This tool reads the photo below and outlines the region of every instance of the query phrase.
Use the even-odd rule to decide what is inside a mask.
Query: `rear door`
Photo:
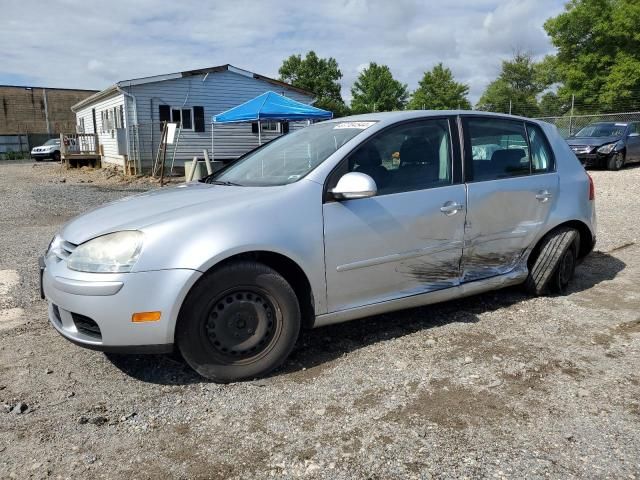
[[[467,185],[467,221],[465,227],[465,244],[462,262],[462,281],[471,281],[507,273],[513,270],[522,259],[523,254],[544,226],[558,192],[558,179],[555,169],[552,151],[541,129],[533,123],[496,117],[467,116],[462,118],[465,147],[465,181]]]
[[[406,122],[390,127],[368,140],[345,159],[328,180],[327,189],[333,188],[341,176],[350,171],[366,173],[376,181],[379,190],[375,197],[340,201],[327,198],[323,206],[327,295],[330,313],[341,310],[446,288],[460,283],[459,266],[462,254],[465,212],[465,187],[461,182],[460,148],[455,121],[449,117]]]

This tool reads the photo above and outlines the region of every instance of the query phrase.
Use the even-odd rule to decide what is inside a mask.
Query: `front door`
[[[323,204],[328,311],[336,311],[445,288],[459,283],[459,266],[462,253],[465,215],[465,187],[460,182],[460,160],[455,123],[446,117],[403,123],[381,132],[356,149],[334,172],[328,182],[330,189],[345,172],[356,171],[368,174],[376,181],[378,192],[375,197],[342,201],[328,200]]]
[[[518,265],[524,253],[538,235],[545,224],[558,192],[558,180],[550,147],[540,127],[531,123],[487,117],[463,117],[463,129],[465,137],[465,176],[468,192],[468,205],[462,271],[463,281],[470,281],[508,273]]]
[[[640,123],[634,122],[629,125],[626,135],[627,135],[626,144],[626,162],[636,162],[640,161]]]

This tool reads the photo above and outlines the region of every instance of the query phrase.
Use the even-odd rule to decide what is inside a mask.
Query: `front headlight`
[[[611,153],[614,149],[616,145],[615,143],[611,143],[598,148],[597,151],[598,153],[607,154]]]
[[[88,241],[78,246],[68,258],[67,263],[68,268],[79,271],[94,273],[119,273],[130,272],[138,258],[142,248],[143,233],[138,231],[122,231],[101,236]]]

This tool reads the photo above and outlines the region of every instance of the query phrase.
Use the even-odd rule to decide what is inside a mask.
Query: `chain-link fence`
[[[625,123],[633,121],[640,121],[640,112],[623,112],[621,113],[601,114],[579,115],[568,115],[556,117],[539,117],[536,119],[545,121],[554,124],[565,138],[575,135],[579,130],[592,123],[599,122],[616,122]]]

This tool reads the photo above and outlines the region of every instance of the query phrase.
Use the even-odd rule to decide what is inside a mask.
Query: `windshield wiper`
[[[211,179],[213,180],[207,180],[206,183],[218,185],[231,186],[243,186],[243,185],[236,183],[228,181],[215,180]]]

